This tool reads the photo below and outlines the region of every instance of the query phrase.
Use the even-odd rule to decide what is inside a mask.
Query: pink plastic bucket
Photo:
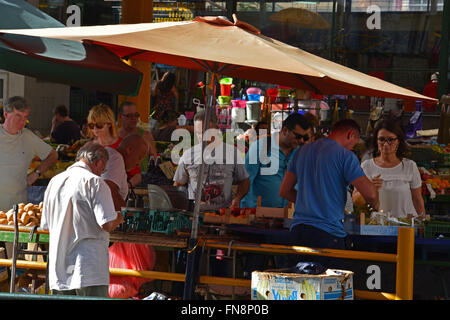
[[[261,89],[259,88],[253,87],[251,87],[246,90],[247,95],[253,94],[254,95],[261,95]]]
[[[246,102],[248,101],[244,100],[239,100],[235,99],[237,100],[232,100],[232,107],[245,108],[246,108]]]

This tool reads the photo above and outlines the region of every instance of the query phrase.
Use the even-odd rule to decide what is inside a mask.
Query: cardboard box
[[[342,270],[328,269],[326,273],[318,275],[310,275],[291,273],[263,272],[256,271],[252,272],[251,287],[251,299],[254,300],[353,300],[353,272]]]

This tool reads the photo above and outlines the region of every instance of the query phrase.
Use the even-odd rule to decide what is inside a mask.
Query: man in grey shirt
[[[200,210],[215,210],[223,208],[235,207],[239,207],[240,200],[245,196],[249,188],[249,176],[246,171],[243,158],[237,149],[232,145],[225,143],[219,138],[209,142],[203,153],[204,165],[203,183]],[[202,157],[202,144],[198,143],[197,145],[185,151],[179,161],[177,169],[174,176],[174,186],[187,186],[189,199],[194,201],[198,181],[197,177]],[[198,141],[201,142],[203,137],[203,124],[205,117],[205,111],[199,111],[194,118],[194,131],[197,136]],[[217,122],[213,113],[211,114],[210,125],[211,130],[217,129]],[[235,183],[238,186],[236,195],[233,198],[232,187]]]

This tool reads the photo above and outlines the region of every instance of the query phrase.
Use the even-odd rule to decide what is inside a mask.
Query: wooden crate
[[[292,218],[293,212],[293,204],[291,203],[287,206],[283,208],[262,207],[261,204],[261,198],[259,195],[257,202],[256,214],[254,215],[258,218]]]

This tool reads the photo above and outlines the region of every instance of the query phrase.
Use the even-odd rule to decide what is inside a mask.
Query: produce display
[[[58,159],[54,166],[46,172],[41,175],[38,180],[47,180],[52,178],[56,175],[64,171],[75,162],[76,155],[78,151],[88,140],[78,140],[72,145],[61,145],[55,144],[48,142],[58,153]],[[37,156],[31,163],[27,173],[28,174],[34,171],[36,167],[38,167],[41,161]]]
[[[63,161],[57,160],[57,161],[53,167],[46,172],[45,171],[39,179],[50,179],[54,177],[56,175],[64,171],[75,162],[73,161]],[[37,158],[35,158],[30,165],[30,166],[27,173],[28,174],[34,171],[37,166],[39,166],[39,165],[41,161]]]
[[[419,170],[422,180],[422,195],[429,195],[430,191],[426,185],[432,186],[431,187],[436,194],[441,195],[450,194],[450,183],[449,179],[450,177],[450,173],[448,168],[433,169],[432,168],[428,169],[421,167],[420,166]]]
[[[21,226],[31,227],[40,225],[40,223],[42,212],[42,207],[43,203],[42,202],[37,205],[30,203],[25,204],[23,203],[18,204],[18,225]],[[5,213],[4,211],[0,211],[0,224],[9,225],[14,225],[14,213],[13,209],[11,209]]]

